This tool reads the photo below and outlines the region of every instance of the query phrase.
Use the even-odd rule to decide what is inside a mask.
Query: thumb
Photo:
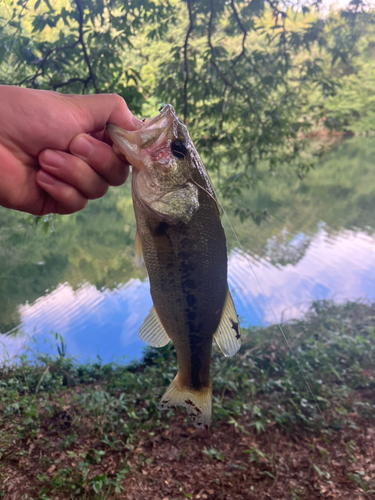
[[[82,127],[85,132],[89,133],[102,132],[108,122],[112,123],[126,130],[132,131],[138,129],[143,125],[142,121],[137,118],[132,114],[123,98],[116,94],[96,94],[98,95],[78,96],[73,95],[69,97],[74,104],[81,109],[80,118]]]

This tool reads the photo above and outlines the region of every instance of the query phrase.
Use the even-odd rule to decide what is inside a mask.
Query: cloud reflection
[[[302,257],[296,262],[285,261],[284,266],[271,264],[270,258],[245,257],[239,250],[232,251],[229,257],[229,284],[234,296],[234,301],[243,326],[274,323],[275,319],[267,303],[271,305],[278,321],[301,317],[313,300],[330,299],[337,301],[364,299],[375,299],[375,239],[362,231],[343,231],[333,237],[321,227],[307,247]],[[120,356],[139,357],[145,344],[139,340],[137,332],[152,305],[148,281],[142,282],[138,279],[133,279],[114,290],[99,290],[87,282],[75,291],[68,283],[61,284],[52,292],[32,303],[19,306],[19,312],[22,319],[21,327],[25,335],[14,338],[5,337],[5,347],[11,355],[19,351],[27,336],[35,337],[38,350],[56,354],[56,347],[45,342],[46,337],[54,342],[54,337],[48,334],[55,331],[63,336],[67,344],[68,353],[83,361],[93,359],[98,355],[106,362]],[[252,266],[261,285],[261,289],[252,271]],[[303,239],[300,233],[294,245]],[[269,247],[274,250],[274,244],[270,241]]]
[[[237,251],[233,251],[230,256],[229,275],[230,287],[235,290],[237,298],[236,305],[238,309],[238,314],[244,318],[243,324],[267,324],[276,322],[272,312],[265,302],[265,296],[271,305],[278,321],[301,317],[306,311],[314,300],[332,299],[338,302],[357,299],[375,300],[375,239],[363,232],[345,231],[330,237],[324,229],[320,229],[311,242],[304,255],[296,264],[287,264],[283,267],[271,265],[266,259],[257,259],[245,256]],[[249,314],[251,304],[257,304],[256,314]],[[261,289],[250,267],[252,266],[261,284]]]

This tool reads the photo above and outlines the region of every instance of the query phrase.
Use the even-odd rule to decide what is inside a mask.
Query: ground
[[[211,371],[213,383],[213,422],[209,430],[194,429],[183,409],[158,412],[157,402],[176,373],[176,355],[171,345],[159,350],[148,350],[141,361],[128,366],[109,364],[79,365],[66,355],[64,346],[59,346],[59,356],[52,358],[40,354],[34,364],[27,359],[0,369],[0,498],[7,500],[146,500],[207,500],[362,500],[375,499],[375,304],[348,303],[340,306],[319,301],[306,318],[283,326],[300,363],[277,336],[277,326],[249,330],[244,336],[241,351],[232,358],[225,358],[216,350],[212,356]],[[314,396],[309,392],[301,368]]]
[[[133,446],[118,447],[114,449],[89,435],[79,437],[68,450],[62,450],[62,443],[68,434],[71,421],[68,411],[58,423],[60,430],[56,435],[56,426],[48,432],[49,423],[31,443],[23,443],[25,454],[20,460],[8,461],[6,467],[1,469],[3,482],[0,488],[6,488],[4,500],[19,500],[34,498],[67,499],[66,489],[60,493],[62,482],[57,482],[53,492],[47,495],[37,494],[43,482],[47,484],[53,482],[57,471],[66,470],[68,475],[82,472],[82,454],[96,450],[97,456],[88,468],[86,486],[70,498],[88,498],[142,500],[146,499],[161,500],[193,499],[226,500],[259,500],[338,499],[363,500],[375,498],[375,422],[363,420],[352,414],[352,428],[340,429],[326,433],[294,429],[290,434],[274,425],[259,434],[253,429],[244,433],[246,422],[239,419],[235,424],[221,423],[208,431],[198,430],[188,425],[180,412],[171,419],[169,428],[162,428],[151,434],[140,429],[137,443]],[[104,489],[106,479],[114,476],[115,472],[122,469],[124,473],[118,485],[120,489],[115,493],[115,487]],[[98,493],[95,497],[88,493],[88,484],[94,485],[96,479]],[[46,451],[46,439],[50,445]]]

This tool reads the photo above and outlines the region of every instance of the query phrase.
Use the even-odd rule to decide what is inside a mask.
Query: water
[[[141,356],[144,345],[138,338],[137,332],[152,303],[145,269],[135,270],[133,247],[135,228],[129,186],[111,190],[105,198],[90,203],[85,210],[55,222],[55,231],[46,233],[23,214],[0,208],[0,357],[12,357],[22,352],[31,353],[36,350],[56,354],[55,331],[65,339],[68,353],[80,360],[126,361]],[[303,316],[314,300],[330,299],[339,302],[347,300],[375,300],[375,180],[374,169],[375,145],[372,139],[357,138],[346,142],[335,148],[323,162],[302,181],[292,172],[281,168],[273,178],[264,172],[264,181],[238,201],[253,210],[267,207],[271,214],[270,220],[258,227],[250,220],[243,224],[231,216],[232,222],[248,257],[236,248],[235,238],[226,226],[229,254],[229,283],[242,325],[266,325],[274,322],[266,297],[280,321]],[[263,295],[248,263],[249,258],[264,291]]]

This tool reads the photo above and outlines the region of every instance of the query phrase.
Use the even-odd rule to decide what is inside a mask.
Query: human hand
[[[106,141],[105,125],[109,121],[127,130],[135,130],[141,126],[142,122],[133,116],[120,96],[112,94],[105,94],[85,96],[59,94],[55,92],[6,86],[0,86],[0,205],[40,216],[51,213],[68,214],[83,209],[89,199],[99,198],[107,192],[109,185],[120,185],[126,181],[129,173],[129,165],[120,160]]]

